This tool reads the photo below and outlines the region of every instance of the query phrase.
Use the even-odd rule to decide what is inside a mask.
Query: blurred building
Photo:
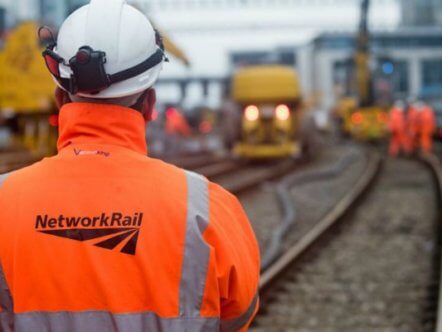
[[[385,94],[385,98],[392,100],[396,98],[423,97],[442,95],[442,28],[422,28],[402,29],[395,32],[383,32],[373,33],[371,41],[372,65],[375,83],[377,90]],[[326,33],[320,35],[304,46],[297,48],[297,66],[302,82],[304,93],[308,96],[319,96],[322,107],[329,109],[333,107],[340,96],[355,95],[354,66],[353,58],[355,47],[355,36],[350,33]]]
[[[49,24],[56,26],[60,26],[66,17],[72,12],[81,6],[89,2],[88,0],[38,0],[39,12],[39,19],[42,23]]]
[[[27,20],[36,20],[42,23],[55,26],[59,26],[63,21],[72,11],[89,2],[89,0],[0,0],[0,30],[2,26],[2,24],[8,28],[14,26],[19,22]]]
[[[6,9],[4,7],[0,6],[0,37],[3,34],[6,28]]]
[[[175,42],[183,49],[190,59],[191,67],[185,67],[173,59],[164,68],[158,88],[158,100],[187,105],[208,105],[219,108],[224,94],[222,83],[230,78],[236,67],[247,64],[271,62],[293,65],[298,61],[294,46],[307,43],[322,31],[354,31],[358,25],[360,0],[131,0],[132,3],[144,4],[156,24]],[[394,29],[401,22],[399,0],[373,0],[371,26],[380,29]]]
[[[32,19],[38,15],[38,12],[36,2],[38,0],[0,0],[0,7],[4,8],[4,24],[7,28],[15,24],[15,22],[19,21]]]
[[[427,26],[442,25],[442,1],[438,0],[402,0],[401,7],[402,5],[402,25],[407,26]]]
[[[39,21],[42,23],[57,26],[61,23],[66,14],[66,1],[54,0],[38,0]]]

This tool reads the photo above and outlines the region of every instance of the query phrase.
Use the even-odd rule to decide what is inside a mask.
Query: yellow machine
[[[376,106],[370,107],[358,107],[356,100],[353,98],[347,97],[349,98],[342,98],[337,106],[338,115],[342,120],[342,128],[343,132],[359,140],[377,140],[383,138],[387,134],[388,111],[381,107]]]
[[[297,137],[301,113],[301,96],[298,77],[295,71],[291,67],[272,65],[247,67],[239,70],[233,77],[233,100],[242,108],[242,119],[241,138],[234,148],[235,155],[247,158],[269,158],[293,156],[300,153],[301,148]]]
[[[38,25],[34,22],[25,22],[9,33],[4,47],[0,52],[0,118],[12,118],[15,124],[14,132],[15,136],[13,144],[17,144],[39,154],[50,154],[54,152],[57,138],[57,120],[54,96],[55,84],[46,67],[42,54],[43,46],[39,44],[38,35]],[[166,50],[179,59],[185,64],[189,66],[189,61],[183,52],[166,37],[164,41]]]
[[[378,140],[384,137],[387,133],[387,128],[388,110],[383,107],[377,105],[373,93],[373,79],[369,63],[370,59],[369,46],[368,15],[370,0],[362,0],[361,13],[361,19],[359,31],[357,38],[357,49],[354,57],[355,67],[355,77],[357,92],[357,98],[347,97],[340,100],[337,106],[337,111],[342,120],[343,127],[343,131],[355,138],[365,140]]]
[[[53,96],[55,85],[47,70],[41,54],[42,50],[37,37],[37,24],[28,22],[21,25],[9,34],[4,48],[0,54],[0,106],[3,116],[7,115],[16,117],[17,126],[16,131],[16,142],[35,152],[46,154],[51,152],[49,148],[55,145],[56,136],[55,129],[51,128],[48,118],[55,110]]]

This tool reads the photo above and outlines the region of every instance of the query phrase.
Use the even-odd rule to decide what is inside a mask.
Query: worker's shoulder
[[[238,200],[237,197],[227,190],[220,185],[219,184],[206,180],[208,181],[209,195],[211,202],[211,203],[220,205],[233,204],[238,204]]]
[[[146,162],[145,167],[154,172],[157,178],[163,178],[167,179],[168,176],[178,175],[182,175],[186,173],[193,173],[175,165],[162,160],[151,157],[149,157],[145,159]]]
[[[210,211],[213,218],[212,219],[213,222],[222,224],[226,222],[230,224],[232,220],[242,219],[245,217],[245,213],[241,204],[238,198],[233,194],[228,191],[218,184],[208,181],[208,186]]]
[[[150,163],[150,167],[155,170],[155,174],[162,175],[157,177],[168,178],[168,175],[180,173],[185,175],[187,179],[188,184],[201,185],[207,187],[208,196],[211,206],[218,208],[225,208],[229,206],[235,205],[235,206],[239,204],[237,198],[232,194],[218,184],[212,182],[202,175],[190,170],[187,170],[161,160],[152,158],[149,158]]]

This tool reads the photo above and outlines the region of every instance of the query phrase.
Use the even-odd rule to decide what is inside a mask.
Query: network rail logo
[[[52,217],[48,215],[37,215],[35,227],[36,231],[45,234],[77,241],[86,242],[98,247],[110,250],[119,250],[122,254],[135,255],[140,230],[143,220],[143,213],[139,212],[132,215],[126,215],[117,212],[110,214],[103,213],[97,216],[75,217],[60,215],[57,217]]]

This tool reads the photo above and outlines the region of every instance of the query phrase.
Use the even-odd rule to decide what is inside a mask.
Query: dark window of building
[[[244,52],[236,52],[231,55],[231,62],[234,67],[238,67],[250,65],[269,64],[279,64],[284,65],[295,66],[296,62],[296,56],[294,51],[290,50],[279,50],[277,51],[266,51]]]
[[[423,79],[423,89],[426,89],[438,87],[442,87],[442,59],[436,59],[430,60],[423,61],[422,65]]]
[[[334,63],[333,73],[335,93],[340,97],[345,96],[351,96],[356,94],[354,82],[354,61],[350,58],[342,61],[338,61]]]
[[[262,63],[268,58],[269,54],[268,52],[262,51],[258,51],[254,52],[241,52],[233,53],[231,56],[231,62],[232,62],[234,66],[241,66],[257,64]]]
[[[0,37],[3,34],[6,28],[6,12],[5,8],[1,7],[0,8]]]
[[[395,59],[388,56],[382,56],[377,58],[377,70],[373,73],[374,93],[375,99],[379,104],[384,105],[388,104],[394,101],[395,98],[402,97],[408,95],[409,87],[409,65],[408,61]]]
[[[407,61],[403,60],[399,61],[397,60],[395,61],[394,62],[394,72],[392,76],[393,86],[394,92],[397,93],[407,93],[409,90],[409,65]]]
[[[344,49],[353,49],[355,46],[355,38],[352,36],[330,36],[324,35],[326,36],[321,36],[316,39],[315,42],[315,47],[320,48]]]
[[[289,50],[278,51],[279,55],[279,63],[283,65],[294,66],[296,65],[296,56],[294,51],[290,50]]]
[[[431,47],[429,48],[438,47],[442,47],[442,39],[439,34],[424,34],[416,36],[411,35],[407,36],[395,35],[388,35],[380,34],[376,35],[372,34],[370,37],[370,48],[374,50],[389,48],[408,48]],[[354,49],[356,46],[355,38],[350,36],[333,36],[325,35],[317,38],[314,43],[318,49]]]

